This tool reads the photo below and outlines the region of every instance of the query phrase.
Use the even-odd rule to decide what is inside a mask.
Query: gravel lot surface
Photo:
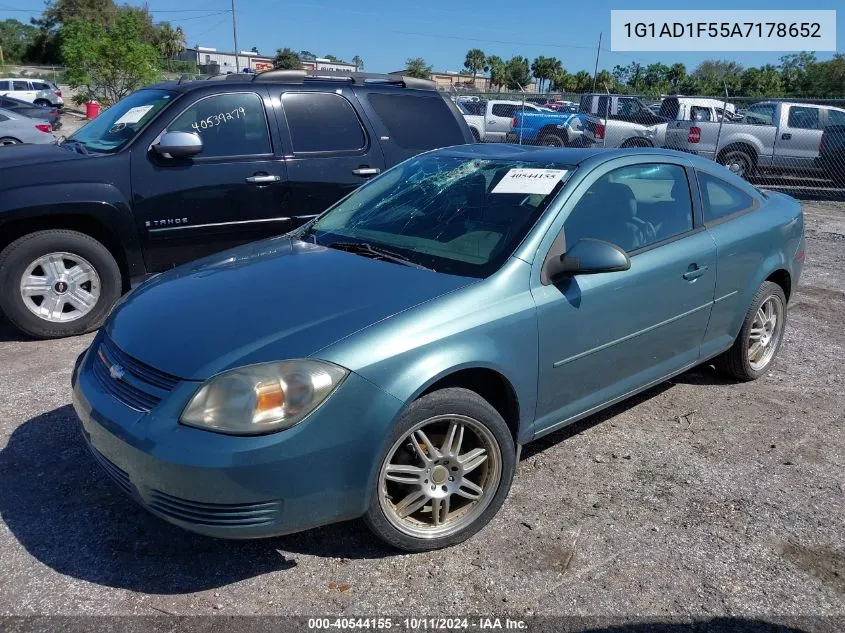
[[[786,344],[773,371],[761,381],[741,385],[726,380],[709,368],[701,368],[525,448],[510,497],[497,518],[475,538],[447,551],[401,556],[380,546],[358,522],[346,523],[283,538],[246,542],[226,542],[192,535],[151,516],[122,495],[99,471],[83,445],[69,401],[69,377],[73,361],[92,336],[49,342],[23,340],[6,322],[0,323],[0,529],[0,614],[413,614],[634,615],[644,618],[742,616],[845,616],[845,365],[845,204],[805,202],[808,264],[790,305]]]

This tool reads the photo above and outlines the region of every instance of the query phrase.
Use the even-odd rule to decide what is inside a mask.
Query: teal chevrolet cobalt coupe
[[[783,341],[788,302],[802,269],[804,256],[803,216],[798,202],[783,194],[758,190],[719,165],[688,154],[639,148],[611,150],[529,148],[503,144],[454,147],[419,155],[378,176],[297,231],[208,257],[152,278],[135,289],[115,309],[73,371],[73,402],[93,457],[116,484],[154,514],[186,529],[215,537],[248,538],[285,534],[360,516],[381,539],[403,550],[422,551],[459,543],[483,527],[504,504],[522,445],[708,360],[741,381],[757,379],[769,370]]]

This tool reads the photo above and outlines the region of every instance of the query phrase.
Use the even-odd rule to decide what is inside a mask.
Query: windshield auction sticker
[[[490,193],[549,194],[559,181],[567,174],[567,170],[547,169],[512,168],[493,189]]]
[[[775,10],[611,10],[611,51],[777,51],[836,51],[836,10]]]
[[[144,106],[139,106],[131,108],[118,119],[115,123],[115,125],[120,123],[131,124],[139,122],[153,107],[152,105],[146,105]]]

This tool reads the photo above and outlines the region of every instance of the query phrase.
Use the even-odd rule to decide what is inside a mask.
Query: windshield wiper
[[[337,249],[373,258],[400,264],[419,269],[432,271],[432,269],[412,261],[396,253],[376,247],[366,242],[335,242],[328,244],[329,248]]]
[[[83,154],[87,154],[91,153],[83,142],[77,139],[64,138],[59,145],[68,146],[72,146],[74,150],[78,152]]]

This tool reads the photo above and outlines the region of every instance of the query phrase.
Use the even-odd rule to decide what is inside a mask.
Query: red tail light
[[[53,93],[58,97],[62,97],[62,93],[61,90],[57,90]]]
[[[518,117],[514,116],[512,121],[512,125],[514,128],[518,127],[519,121]]]
[[[46,133],[51,133],[52,131],[51,126],[48,124],[36,124],[36,128],[40,131]]]
[[[690,127],[688,135],[688,143],[699,143],[701,138],[701,128],[697,127]]]
[[[596,123],[595,134],[596,139],[600,140],[604,139],[605,133],[605,127],[603,123]]]

